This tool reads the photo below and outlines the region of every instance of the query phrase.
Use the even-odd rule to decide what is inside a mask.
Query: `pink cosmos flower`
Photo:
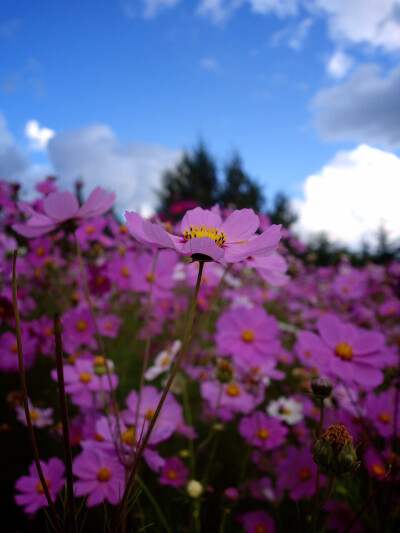
[[[117,503],[124,490],[124,469],[116,457],[99,451],[93,448],[87,448],[73,460],[73,473],[78,479],[74,484],[75,492],[77,496],[89,495],[86,500],[86,505],[90,507],[100,504],[105,500],[113,504]]]
[[[246,533],[275,533],[275,526],[272,517],[262,510],[252,511],[248,512],[243,515],[243,527]]]
[[[318,319],[317,324],[319,335],[306,331],[300,332],[298,336],[297,351],[303,362],[309,362],[309,366],[314,366],[332,378],[338,378],[349,384],[355,382],[366,388],[373,388],[383,382],[382,368],[396,362],[396,357],[385,345],[385,338],[381,333],[357,327],[352,324],[344,323],[336,316],[328,313]]]
[[[198,207],[184,214],[180,227],[181,236],[174,235],[169,233],[159,225],[150,222],[143,219],[135,212],[124,212],[128,228],[133,237],[140,242],[162,248],[169,248],[174,249],[182,255],[197,260],[218,262],[222,264],[239,262],[250,256],[267,256],[273,253],[281,238],[281,225],[272,225],[261,234],[255,235],[259,225],[259,219],[252,209],[244,209],[233,211],[223,222],[219,215],[210,211]]]
[[[47,408],[40,408],[33,405],[28,397],[28,403],[31,421],[33,426],[41,428],[49,425],[53,424],[53,410],[51,407]],[[23,406],[16,406],[16,413],[17,419],[25,425],[27,425],[25,410]]]
[[[297,448],[294,446],[289,446],[286,450],[286,456],[277,462],[277,472],[279,473],[277,477],[277,489],[280,491],[287,490],[290,498],[294,500],[300,499],[304,497],[313,495],[315,490],[315,479],[317,467],[312,458],[308,446],[301,448]]]
[[[396,394],[395,388],[394,387],[376,394],[372,392],[367,395],[364,400],[365,417],[372,422],[379,434],[384,437],[389,437],[393,436],[395,424],[398,428],[400,424],[400,401]],[[395,403],[396,399],[399,402],[396,409]],[[395,422],[395,413],[397,413],[397,422]]]
[[[167,484],[176,488],[178,488],[183,485],[188,481],[188,470],[180,459],[176,457],[166,458],[164,465],[161,470],[161,474],[159,478],[159,482],[163,484]]]
[[[34,512],[40,508],[48,505],[48,504],[34,461],[29,467],[29,476],[22,476],[15,482],[15,488],[21,493],[14,496],[15,500],[18,505],[24,506],[24,512],[29,514]],[[46,462],[40,461],[44,477],[52,500],[54,501],[58,492],[63,486],[65,481],[63,477],[65,468],[63,463],[60,459],[53,457]]]
[[[18,202],[18,207],[28,218],[26,222],[14,224],[12,227],[16,232],[28,238],[36,237],[51,232],[61,224],[69,220],[88,218],[101,214],[109,210],[113,204],[115,197],[115,193],[107,194],[105,190],[100,187],[96,187],[89,195],[86,201],[80,207],[76,196],[68,191],[57,191],[51,193],[43,199],[43,209],[44,213],[39,212],[34,209],[26,202]]]
[[[280,349],[280,341],[276,338],[278,333],[277,323],[275,318],[266,314],[265,310],[261,306],[257,306],[250,308],[238,306],[222,314],[219,318],[216,324],[216,342],[218,350],[221,355],[233,354],[235,361],[241,361],[249,365],[256,365],[261,364],[266,355],[273,353],[278,353]]]
[[[240,421],[238,429],[239,433],[248,443],[265,451],[276,447],[282,444],[288,431],[288,430],[278,418],[273,417],[269,417],[260,411],[256,411],[250,417],[243,417]]]
[[[206,400],[211,410],[213,416],[215,412],[222,420],[229,420],[234,417],[234,413],[239,413],[248,414],[258,405],[262,402],[264,394],[262,389],[256,394],[252,394],[246,391],[243,385],[237,382],[230,382],[225,384],[221,384],[215,380],[213,381],[203,381],[200,385],[200,390],[202,398]]]

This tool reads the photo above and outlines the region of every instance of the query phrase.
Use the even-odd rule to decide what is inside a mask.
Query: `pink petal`
[[[160,226],[145,220],[133,211],[125,211],[125,218],[130,234],[138,241],[144,244],[153,245],[158,247],[175,248],[169,234]]]
[[[364,330],[360,330],[359,334],[353,343],[353,348],[355,353],[360,354],[366,354],[380,350],[384,347],[385,343],[385,338],[381,333],[377,332],[370,331]]]
[[[77,215],[80,218],[87,218],[102,214],[109,210],[112,206],[114,202],[115,198],[115,193],[113,192],[109,194],[102,188],[99,186],[92,190],[87,199],[79,209]]]
[[[223,223],[221,227],[225,234],[227,243],[233,243],[240,241],[247,240],[255,234],[259,226],[259,219],[252,209],[242,209],[240,210],[236,210],[231,213]]]
[[[196,256],[205,256],[210,258],[214,261],[220,262],[224,256],[224,250],[215,243],[211,238],[207,237],[201,237],[199,238],[193,238],[186,242],[182,247],[181,251],[182,255],[196,258]]]
[[[233,244],[227,244],[225,251],[225,257],[228,262],[236,262],[244,260],[248,257],[256,255],[265,256],[271,255],[276,249],[281,237],[281,225],[275,225],[271,226],[261,234],[253,237],[245,243]]]
[[[219,216],[215,214],[208,210],[205,210],[199,207],[194,209],[187,212],[184,216],[181,223],[181,232],[183,236],[185,229],[189,229],[191,225],[199,227],[203,225],[206,227],[211,227],[215,229],[217,228],[221,229],[222,222]]]
[[[59,222],[76,217],[79,207],[77,198],[70,191],[59,191],[49,194],[43,201],[43,208],[46,215]]]

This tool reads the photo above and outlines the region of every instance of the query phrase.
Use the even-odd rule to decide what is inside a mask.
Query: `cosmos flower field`
[[[316,266],[306,248],[292,233],[249,209],[234,211],[217,208],[182,211],[182,221],[175,223],[155,217],[149,222],[130,210],[120,222],[113,213],[114,195],[97,188],[82,203],[71,193],[59,190],[51,178],[37,184],[37,197],[29,203],[18,201],[18,186],[0,181],[1,237],[0,422],[2,531],[133,532],[146,531],[178,533],[394,532],[400,530],[399,479],[399,437],[400,261],[354,267],[345,256],[336,267]]]

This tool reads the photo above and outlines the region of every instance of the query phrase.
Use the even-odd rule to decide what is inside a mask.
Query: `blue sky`
[[[268,199],[281,189],[293,198],[300,215],[299,230],[304,232],[324,230],[332,237],[355,243],[362,236],[372,239],[377,226],[385,225],[393,239],[400,235],[400,215],[393,199],[400,193],[400,0],[107,0],[57,1],[3,0],[0,18],[0,175],[7,179],[20,179],[28,192],[35,180],[49,172],[58,174],[61,188],[70,187],[76,176],[84,177],[88,190],[98,184],[117,191],[119,207],[151,212],[162,171],[178,161],[183,149],[191,150],[201,138],[222,167],[235,149],[241,154],[246,171],[261,184]]]

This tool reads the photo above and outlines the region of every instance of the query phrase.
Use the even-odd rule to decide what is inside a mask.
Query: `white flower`
[[[53,424],[53,408],[40,408],[34,406],[28,398],[28,403],[31,421],[32,425],[41,428]],[[16,406],[16,413],[17,419],[25,425],[27,425],[25,411],[23,406]]]
[[[186,485],[186,491],[190,498],[196,499],[200,497],[204,490],[203,486],[199,481],[195,480],[190,480]]]
[[[147,369],[144,375],[146,380],[150,381],[154,379],[162,373],[167,371],[171,366],[172,362],[181,348],[181,340],[175,340],[173,344],[168,348],[160,352],[157,356],[155,360],[153,365]]]
[[[295,424],[303,419],[303,405],[295,400],[291,398],[280,397],[277,400],[271,401],[267,407],[267,412],[270,416],[274,416],[279,418],[283,421],[290,425],[294,425]]]

